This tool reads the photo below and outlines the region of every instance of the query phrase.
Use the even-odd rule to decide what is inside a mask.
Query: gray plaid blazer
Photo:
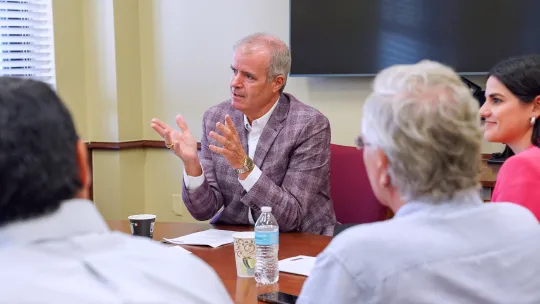
[[[281,231],[286,232],[300,231],[317,234],[332,235],[336,219],[330,195],[329,167],[331,134],[329,120],[316,109],[302,103],[290,94],[282,93],[276,107],[262,133],[254,154],[254,163],[262,170],[262,175],[250,191],[246,192],[238,181],[238,176],[221,155],[213,152],[208,148],[209,144],[221,145],[207,135],[219,121],[223,122],[226,114],[230,115],[241,138],[242,145],[247,154],[247,131],[244,126],[243,113],[232,108],[230,99],[204,112],[200,156],[201,164],[204,170],[205,180],[201,186],[189,192],[183,184],[183,199],[190,213],[198,220],[207,220],[212,218],[211,224],[249,224],[248,216],[249,208],[252,207],[254,220],[258,219],[262,206],[271,206],[273,214],[278,222]]]

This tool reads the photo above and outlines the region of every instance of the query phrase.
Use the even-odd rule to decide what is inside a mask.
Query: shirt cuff
[[[183,171],[184,183],[186,187],[189,191],[195,190],[196,189],[204,183],[204,169],[201,169],[203,173],[199,176],[188,176],[185,170],[185,168]]]
[[[240,183],[247,193],[248,192],[249,192],[262,175],[262,171],[256,166],[254,168],[247,177],[243,180],[238,179]]]

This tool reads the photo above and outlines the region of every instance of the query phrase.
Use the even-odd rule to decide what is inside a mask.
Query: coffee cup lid
[[[254,232],[250,231],[246,231],[248,232],[237,232],[232,235],[233,238],[244,239],[254,239],[255,235]]]
[[[132,215],[127,218],[130,220],[144,220],[155,219],[156,217],[156,215],[150,214],[139,214],[137,215]]]

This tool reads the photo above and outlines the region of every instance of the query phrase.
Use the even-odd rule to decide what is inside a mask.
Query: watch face
[[[249,157],[246,157],[245,161],[244,162],[244,166],[242,167],[243,168],[235,169],[238,174],[241,174],[250,171],[254,168],[254,164],[253,160]]]

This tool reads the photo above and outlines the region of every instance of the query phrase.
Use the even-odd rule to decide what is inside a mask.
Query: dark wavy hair
[[[71,116],[68,110],[54,91],[46,83],[28,79],[5,77],[0,77],[0,226],[13,222],[38,217],[56,211],[59,207],[62,201],[73,198],[82,186],[80,179],[76,150],[78,136]]]
[[[536,54],[532,55],[529,55],[514,57],[501,61],[494,66],[489,73],[488,77],[492,76],[496,78],[505,85],[507,89],[518,98],[522,103],[527,104],[532,103],[537,96],[540,96],[540,54]],[[533,131],[531,141],[533,145],[540,147],[540,119],[537,119],[533,127]]]

